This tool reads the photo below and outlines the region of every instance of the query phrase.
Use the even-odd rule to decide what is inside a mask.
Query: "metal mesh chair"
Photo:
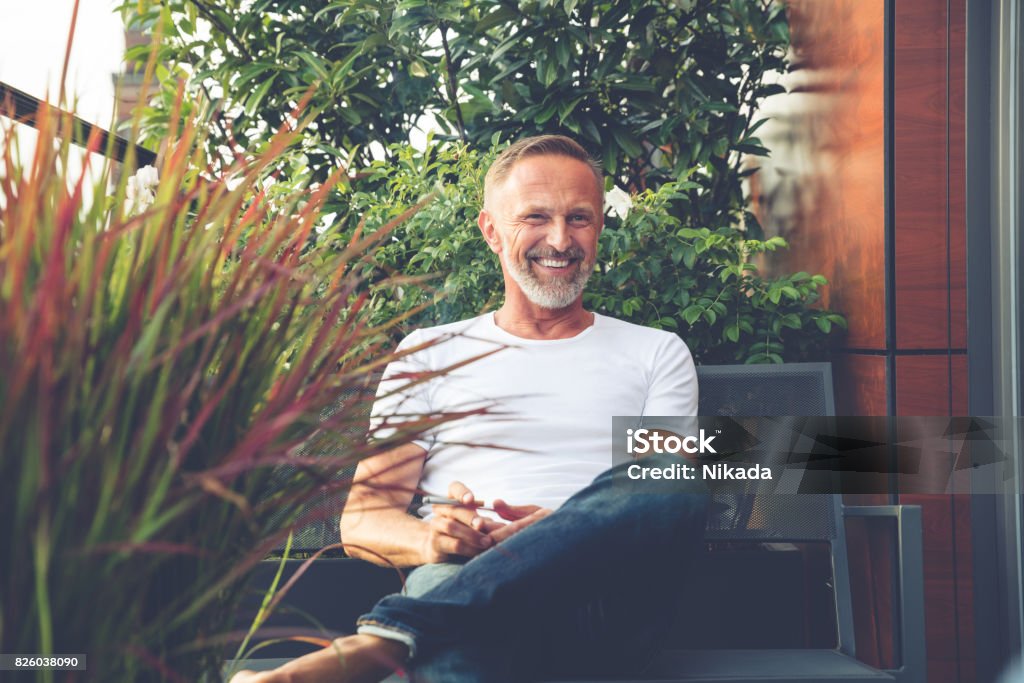
[[[707,534],[708,540],[756,542],[826,542],[830,547],[838,645],[833,649],[697,650],[665,650],[643,676],[629,681],[664,682],[741,681],[752,683],[790,681],[924,681],[926,674],[920,508],[916,506],[843,506],[840,495],[820,494],[779,495],[727,494],[713,496]],[[900,666],[889,670],[876,669],[856,660],[848,557],[843,520],[852,516],[889,517],[896,522],[899,565],[897,571]],[[745,416],[800,416],[835,415],[830,366],[822,362],[773,366],[699,366],[700,415]],[[787,439],[787,434],[758,434],[760,440]]]

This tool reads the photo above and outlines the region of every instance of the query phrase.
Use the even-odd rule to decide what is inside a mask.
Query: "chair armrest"
[[[897,527],[898,562],[897,575],[899,594],[898,608],[900,622],[898,634],[899,638],[900,667],[891,671],[902,681],[925,681],[927,671],[923,579],[923,556],[921,507],[913,505],[847,506],[843,505],[843,517],[885,517],[895,519]]]

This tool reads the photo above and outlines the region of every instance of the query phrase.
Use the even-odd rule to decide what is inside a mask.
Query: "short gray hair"
[[[604,189],[603,173],[600,163],[593,159],[581,145],[571,138],[560,135],[541,135],[521,139],[500,153],[487,171],[484,182],[485,205],[488,189],[505,180],[511,172],[514,165],[523,159],[536,156],[562,156],[578,160],[586,164],[594,175],[599,190],[603,197]]]

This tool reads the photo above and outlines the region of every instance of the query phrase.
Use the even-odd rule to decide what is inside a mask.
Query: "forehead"
[[[602,191],[599,182],[590,166],[582,161],[570,157],[550,155],[540,155],[522,158],[514,164],[506,177],[495,189],[499,199],[516,202],[547,201],[602,204]]]

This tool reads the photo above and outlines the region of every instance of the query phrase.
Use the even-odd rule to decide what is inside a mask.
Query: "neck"
[[[581,299],[577,299],[572,305],[562,309],[547,309],[537,306],[522,296],[516,296],[507,291],[506,301],[495,314],[494,321],[497,326],[513,335],[527,339],[550,340],[574,337],[594,323],[594,314],[583,308]]]

